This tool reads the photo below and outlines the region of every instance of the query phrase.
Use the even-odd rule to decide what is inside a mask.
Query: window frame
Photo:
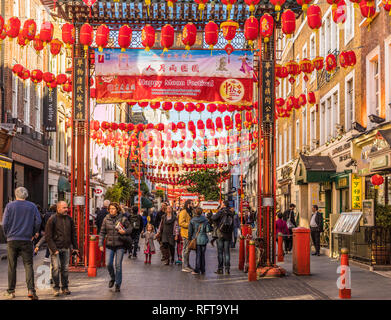
[[[373,61],[377,59],[379,74],[379,83],[381,78],[381,64],[380,45],[379,45],[371,51],[366,57],[366,93],[367,113],[367,117],[368,121],[367,122],[370,129],[376,125],[369,120],[368,116],[376,113],[375,106],[374,94],[375,90],[373,80],[374,77],[373,72]],[[380,111],[381,115],[381,101],[379,101]],[[380,92],[381,90],[381,82],[380,84]],[[381,100],[381,93],[379,97]]]
[[[345,131],[347,132],[352,130],[353,128],[352,123],[355,122],[355,70],[352,70],[345,78]],[[352,113],[352,119],[349,119],[348,114],[349,113],[348,106],[348,94],[349,96],[348,89],[348,84],[351,80],[352,84],[352,93],[351,97]]]
[[[386,120],[390,122],[391,116],[391,72],[385,72],[385,96],[386,110],[388,110],[388,112],[386,112]],[[385,70],[391,70],[391,35],[384,40],[385,50]]]

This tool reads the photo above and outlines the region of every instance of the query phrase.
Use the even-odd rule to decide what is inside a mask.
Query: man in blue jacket
[[[38,237],[41,223],[41,216],[35,204],[26,200],[28,193],[27,189],[23,187],[19,187],[15,191],[16,200],[7,204],[4,213],[2,222],[5,235],[7,239],[8,263],[8,289],[5,295],[9,298],[15,298],[17,258],[20,254],[22,257],[26,274],[26,281],[28,289],[28,297],[32,300],[38,300],[35,290],[33,264],[33,245],[32,241],[34,237]]]

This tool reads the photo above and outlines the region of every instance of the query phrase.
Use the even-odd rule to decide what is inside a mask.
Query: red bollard
[[[244,236],[242,235],[240,236],[239,253],[239,270],[244,270],[245,257],[244,246]]]
[[[310,275],[310,229],[300,227],[293,229],[293,250],[292,254],[293,272],[297,275]]]
[[[341,265],[339,269],[341,270],[341,276],[338,280],[339,294],[339,298],[344,299],[350,299],[351,297],[351,284],[350,273],[349,262],[348,249],[346,248],[342,248],[341,251]]]
[[[277,262],[284,262],[284,258],[283,245],[283,236],[282,238],[283,234],[282,233],[278,233],[278,255]]]
[[[256,266],[255,247],[255,243],[252,239],[250,242],[249,240],[249,260],[248,277],[248,281],[256,281],[257,279]]]
[[[96,259],[97,239],[95,235],[91,235],[90,237],[89,250],[88,273],[88,277],[95,277],[97,276]]]

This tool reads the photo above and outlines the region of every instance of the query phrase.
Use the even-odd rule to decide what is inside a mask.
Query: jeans
[[[223,264],[227,270],[230,268],[230,248],[231,240],[225,240],[224,238],[221,238],[217,239],[218,261],[218,268],[219,270],[223,270]]]
[[[189,242],[188,238],[183,238],[183,257],[183,268],[190,268],[189,258],[190,252],[188,249]]]
[[[196,266],[194,271],[198,273],[205,273],[205,259],[206,245],[197,245],[196,248]]]
[[[289,235],[287,235],[284,239],[285,247],[285,251],[289,252],[292,251],[293,241],[293,234],[292,229],[289,229]]]
[[[137,256],[138,245],[139,243],[140,235],[140,231],[136,230],[134,232],[133,230],[131,234],[132,242],[132,249],[129,253],[129,255],[133,254],[133,256]]]
[[[233,242],[231,244],[231,248],[235,248],[237,242],[238,234],[238,228],[234,228],[233,237]]]
[[[318,231],[311,230],[311,237],[316,251],[315,253],[319,254],[320,252],[320,232]]]
[[[28,290],[35,292],[34,278],[33,261],[33,245],[32,241],[12,240],[14,241],[8,241],[7,245],[8,263],[8,293],[15,293],[16,279],[17,260],[19,256],[22,256],[24,266],[26,275],[26,281]]]
[[[107,268],[111,278],[111,280],[114,280],[117,286],[121,286],[122,280],[122,264],[124,253],[124,249],[122,248],[118,248],[114,250],[107,248],[106,247],[108,257]],[[113,267],[114,259],[114,255],[115,257],[115,273],[114,270],[114,265]]]
[[[56,255],[51,254],[52,275],[52,279],[54,284],[54,288],[55,290],[59,290],[60,286],[60,273],[61,275],[61,287],[63,290],[68,288],[68,273],[70,254],[70,249],[58,249],[59,253]]]

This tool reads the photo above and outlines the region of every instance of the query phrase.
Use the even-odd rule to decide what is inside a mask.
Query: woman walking
[[[171,264],[175,263],[174,262],[175,250],[175,234],[177,222],[176,216],[173,210],[172,206],[167,206],[166,212],[163,216],[161,221],[157,235],[157,238],[161,238],[163,254],[163,261],[165,265],[169,265],[171,260]]]
[[[115,285],[115,292],[120,292],[120,289],[122,281],[122,262],[127,242],[130,237],[131,229],[128,219],[121,213],[121,209],[117,203],[110,203],[109,208],[109,214],[103,219],[99,237],[99,248],[103,253],[103,243],[106,237],[106,247],[108,259],[107,268],[111,278],[109,284],[109,288],[111,288]],[[113,265],[115,257],[115,272]]]
[[[209,240],[207,233],[211,232],[212,228],[210,226],[206,217],[202,215],[202,209],[198,207],[195,211],[195,217],[192,218],[190,222],[188,231],[189,241],[196,238],[196,266],[192,274],[195,275],[201,274],[205,274],[205,258],[206,246]]]

